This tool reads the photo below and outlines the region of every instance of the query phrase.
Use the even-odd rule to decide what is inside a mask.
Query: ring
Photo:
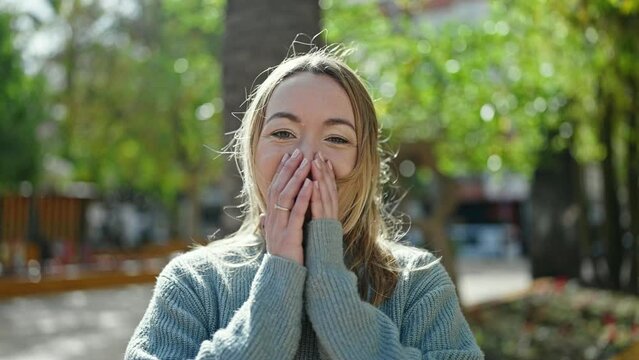
[[[279,205],[277,203],[274,205],[275,209],[285,211],[290,211],[290,209],[285,207],[283,207]]]

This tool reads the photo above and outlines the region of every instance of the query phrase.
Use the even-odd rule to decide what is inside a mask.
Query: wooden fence
[[[43,256],[52,256],[54,251],[61,262],[66,263],[79,261],[81,256],[81,246],[84,224],[84,212],[89,199],[73,198],[49,195],[33,198],[16,195],[0,196],[0,262],[3,268],[3,272],[10,272],[32,260],[41,261]]]

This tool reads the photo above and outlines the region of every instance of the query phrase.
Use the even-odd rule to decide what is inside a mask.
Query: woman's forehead
[[[330,76],[326,75],[303,72],[294,75],[282,81],[274,90],[267,105],[265,115],[267,120],[276,113],[287,113],[292,114],[303,120],[310,117],[316,117],[324,119],[335,118],[347,120],[354,126],[354,114],[348,94],[338,82]]]

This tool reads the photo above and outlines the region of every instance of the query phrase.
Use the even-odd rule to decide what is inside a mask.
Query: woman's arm
[[[411,305],[405,313],[401,331],[389,317],[373,306],[361,300],[357,291],[357,277],[345,267],[343,260],[342,225],[336,220],[314,220],[309,224],[305,258],[308,270],[306,285],[306,309],[323,350],[331,359],[474,359],[484,359],[461,312],[452,282],[442,282]]]
[[[180,267],[175,261],[164,270],[158,279],[152,299],[126,350],[125,359],[248,359],[257,358],[280,359],[293,359],[299,344],[301,332],[302,301],[306,269],[293,261],[266,254],[253,280],[248,299],[236,312],[227,326],[221,329],[207,329],[210,317],[216,317],[218,313],[234,309],[219,309],[216,298],[209,289],[176,270]],[[203,290],[210,293],[202,295]]]

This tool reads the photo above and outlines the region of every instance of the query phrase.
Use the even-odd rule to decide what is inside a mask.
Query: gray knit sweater
[[[455,288],[448,275],[432,254],[399,245],[393,246],[393,253],[400,265],[407,269],[400,277],[392,296],[377,307],[361,300],[357,290],[357,277],[344,264],[341,223],[334,220],[313,220],[307,226],[305,238],[305,267],[282,257],[262,253],[256,262],[239,267],[230,267],[217,260],[206,246],[173,259],[159,275],[152,299],[126,350],[125,359],[397,359],[484,359],[461,312]],[[434,265],[423,270],[408,271],[430,263]]]

